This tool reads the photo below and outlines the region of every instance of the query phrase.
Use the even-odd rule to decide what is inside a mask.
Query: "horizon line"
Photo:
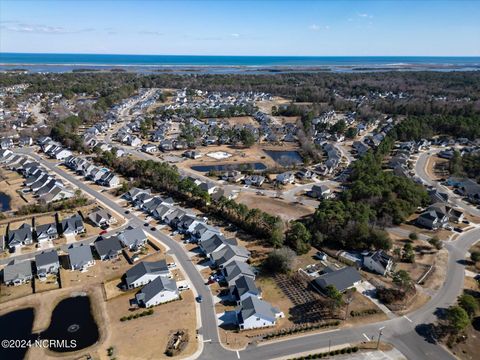
[[[0,51],[0,58],[2,54],[12,54],[35,55],[92,55],[125,56],[179,56],[202,57],[279,57],[302,58],[315,58],[322,57],[326,58],[331,57],[404,57],[412,57],[410,58],[418,57],[441,58],[449,57],[454,58],[480,58],[480,55],[236,55],[214,54],[143,54],[135,53],[137,54],[129,53],[87,53],[78,52],[80,53],[72,52],[16,52],[8,51],[6,52]]]

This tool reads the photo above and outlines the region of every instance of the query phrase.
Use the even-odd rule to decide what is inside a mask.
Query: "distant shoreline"
[[[80,68],[93,71],[123,68],[127,71],[142,72],[170,72],[187,73],[191,72],[212,73],[255,73],[327,71],[332,72],[368,72],[391,71],[476,71],[480,70],[480,57],[379,56],[326,56],[322,57],[294,56],[197,56],[175,55],[114,55],[92,54],[38,54],[16,53],[0,53],[0,71],[10,71],[20,67],[30,72],[69,72]]]

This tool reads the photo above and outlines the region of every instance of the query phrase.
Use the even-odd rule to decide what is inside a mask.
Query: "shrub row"
[[[366,310],[356,311],[351,310],[350,315],[353,317],[358,317],[370,315],[376,314],[380,312],[378,309],[364,309]]]
[[[266,340],[271,339],[277,337],[285,336],[294,334],[304,332],[315,330],[328,327],[337,326],[341,323],[339,322],[341,321],[337,320],[335,321],[303,327],[299,327],[295,328],[285,329],[272,333],[268,334],[262,338]]]
[[[288,359],[291,360],[304,360],[317,359],[332,356],[344,354],[348,354],[355,353],[360,349],[356,346],[352,347],[348,347],[340,349],[333,350],[328,352],[318,353],[312,354],[305,356],[294,358]]]
[[[126,316],[124,316],[119,320],[122,321],[122,322],[134,319],[138,319],[137,318],[146,316],[151,315],[155,312],[154,311],[153,309],[149,309],[139,313],[133,314]]]

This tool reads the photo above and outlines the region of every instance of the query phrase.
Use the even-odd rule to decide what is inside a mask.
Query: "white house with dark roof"
[[[127,288],[130,289],[136,288],[140,286],[145,285],[156,279],[156,278],[160,276],[165,277],[171,277],[170,271],[167,265],[165,260],[159,260],[161,261],[149,262],[143,261],[137,264],[128,270],[125,274],[124,280]]]
[[[137,250],[142,247],[147,243],[147,236],[143,229],[139,227],[135,228],[129,227],[119,234],[118,237],[122,244],[130,250]]]
[[[278,318],[283,318],[284,314],[278,309],[274,307],[268,302],[261,300],[254,296],[250,296],[240,302],[240,304],[236,310],[238,325],[241,330],[246,330],[260,328],[270,327],[275,325]]]
[[[19,262],[14,260],[12,264],[5,266],[3,270],[3,282],[7,285],[14,285],[16,286],[24,284],[32,279],[33,275],[32,274],[32,266],[31,261],[27,261]]]
[[[210,255],[211,262],[216,266],[221,269],[228,263],[232,261],[246,262],[249,258],[251,254],[247,249],[241,246],[232,245],[227,243],[226,245],[217,250],[213,251]]]
[[[149,307],[157,305],[178,299],[179,299],[179,292],[175,280],[169,278],[167,277],[159,276],[150,282],[141,289],[135,296],[138,305],[144,307]]]
[[[256,286],[255,281],[250,277],[245,276],[241,276],[235,281],[233,285],[229,287],[229,292],[232,299],[234,301],[239,305],[241,301],[245,300],[248,297],[253,296],[261,299],[261,293],[260,289]]]
[[[45,279],[47,274],[57,274],[59,270],[60,266],[59,258],[58,254],[56,250],[52,250],[50,251],[46,251],[39,254],[35,256],[35,261],[37,276],[41,279]]]
[[[363,266],[369,270],[376,273],[380,274],[384,276],[391,271],[393,264],[392,257],[387,254],[382,250],[376,251],[371,251],[363,255]]]
[[[119,255],[122,251],[122,244],[117,236],[113,236],[106,238],[101,235],[94,243],[94,247],[97,253],[101,260],[110,260],[117,259]]]
[[[94,209],[93,209],[91,213],[88,215],[89,220],[95,225],[99,227],[111,225],[116,223],[117,219],[113,216],[106,210],[102,208],[98,207]]]
[[[88,245],[82,244],[79,246],[72,246],[67,249],[69,264],[71,270],[86,271],[91,266],[95,265],[95,261],[92,256],[91,247]]]
[[[25,245],[33,244],[33,239],[32,228],[29,224],[25,223],[15,230],[9,230],[7,238],[7,244],[9,248],[19,248]]]
[[[72,234],[76,235],[85,232],[83,221],[79,214],[76,214],[68,218],[62,220],[60,225],[61,225],[62,234],[66,235],[70,235]]]
[[[50,223],[36,226],[35,229],[36,238],[37,242],[41,243],[58,238],[57,224],[54,222],[55,223]]]
[[[243,276],[249,277],[255,280],[255,274],[252,269],[247,263],[239,261],[231,261],[223,267],[222,272],[228,285],[231,286],[235,285],[235,281],[239,278]]]
[[[343,292],[347,290],[360,284],[361,280],[362,280],[360,275],[356,269],[352,267],[346,267],[338,270],[334,270],[327,267],[328,271],[313,280],[312,285],[317,289],[322,292],[330,285],[334,286],[338,291]]]

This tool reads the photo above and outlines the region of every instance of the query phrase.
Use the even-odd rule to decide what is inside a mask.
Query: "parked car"
[[[186,285],[182,285],[178,287],[179,292],[180,291],[184,291],[190,289],[189,285],[187,283]]]
[[[202,303],[203,299],[204,298],[200,295],[196,297],[196,301],[199,303]]]
[[[103,230],[98,234],[101,235],[108,233],[107,232],[107,230]]]

